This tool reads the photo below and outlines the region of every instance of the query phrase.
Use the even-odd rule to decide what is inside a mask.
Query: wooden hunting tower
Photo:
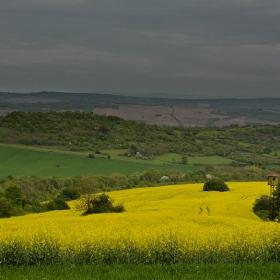
[[[277,186],[278,184],[278,178],[279,176],[275,173],[270,173],[268,176],[268,185],[273,186]]]
[[[278,182],[279,176],[275,173],[271,173],[269,174],[268,175],[268,185],[270,185],[270,195],[269,212],[269,220],[273,221],[275,218],[276,217],[275,212],[275,207],[274,203],[275,197],[275,188],[278,184]]]

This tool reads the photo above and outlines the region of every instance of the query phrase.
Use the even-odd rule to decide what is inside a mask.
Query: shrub
[[[11,203],[6,199],[4,198],[0,198],[0,218],[7,218],[12,216],[13,207]]]
[[[11,213],[11,216],[21,216],[25,214],[26,214],[26,213],[22,207],[20,206],[13,206]]]
[[[26,203],[24,206],[24,210],[27,212],[35,213],[39,213],[46,212],[46,204],[43,204],[39,202],[39,201],[35,199],[36,200],[31,201],[29,205],[29,203]]]
[[[112,207],[112,212],[119,213],[126,211],[125,210],[124,206],[122,204],[118,204],[118,205]]]
[[[60,210],[65,210],[70,209],[69,205],[63,200],[58,198],[56,198],[52,200],[47,203],[46,203],[45,207],[46,205],[46,209],[47,211]]]
[[[229,191],[229,189],[228,187],[222,179],[217,178],[213,178],[209,180],[204,184],[203,191],[221,191],[219,192]]]
[[[280,183],[278,183],[278,186],[277,186],[274,194],[275,198],[274,196],[275,209],[278,216],[280,216]]]
[[[5,189],[5,197],[10,200],[13,205],[21,206],[23,202],[24,196],[22,190],[19,186],[15,185],[12,185]]]
[[[124,206],[120,204],[116,206],[113,206],[113,201],[109,196],[104,193],[103,193],[100,195],[96,196],[92,199],[91,199],[87,209],[83,214],[86,215],[96,213],[113,213],[111,212],[117,213],[124,212],[125,210]]]
[[[62,190],[62,194],[59,197],[59,198],[67,201],[68,200],[74,200],[80,198],[80,193],[76,188],[72,187],[68,187]]]
[[[255,201],[252,209],[255,214],[263,220],[267,220],[269,217],[269,207],[271,202],[271,198],[267,195],[263,195],[256,199]]]

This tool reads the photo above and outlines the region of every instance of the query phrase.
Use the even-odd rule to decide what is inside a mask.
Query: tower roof
[[[273,172],[269,174],[268,173],[268,177],[279,177],[278,174],[277,174]]]

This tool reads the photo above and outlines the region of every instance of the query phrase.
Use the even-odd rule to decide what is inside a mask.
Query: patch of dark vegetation
[[[252,209],[255,214],[263,220],[266,221],[269,217],[269,209],[272,202],[271,198],[267,195],[263,195],[261,196],[255,200],[254,204]]]
[[[87,201],[85,205],[87,209],[86,210],[83,214],[84,215],[94,214],[107,213],[120,213],[125,211],[125,209],[123,205],[121,204],[119,204],[115,206],[113,205],[113,201],[107,194],[103,193],[102,194],[94,196],[93,198],[88,201]]]
[[[266,195],[262,195],[258,198],[255,201],[252,208],[253,212],[261,219],[265,221],[278,221],[280,217],[280,184],[279,182],[275,189],[273,195],[273,197]]]
[[[36,199],[27,199],[21,187],[17,185],[12,185],[8,187],[3,191],[1,191],[0,196],[0,218],[8,218],[12,216],[19,216],[31,213],[38,213],[56,210],[61,210],[70,209],[67,203],[63,199],[59,198],[54,198],[49,200],[45,203],[40,203],[40,201]]]
[[[203,191],[219,191],[221,192],[228,191],[230,190],[223,180],[218,178],[214,178],[210,179],[204,184]]]

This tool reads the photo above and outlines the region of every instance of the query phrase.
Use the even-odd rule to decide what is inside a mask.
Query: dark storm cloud
[[[279,96],[280,76],[280,1],[268,0],[228,0],[158,1],[105,0],[101,1],[71,0],[12,0],[6,1],[0,0],[0,90],[27,92],[41,90],[53,90],[87,92],[108,91],[140,93],[155,92],[164,92],[188,95],[219,96],[268,96]]]

